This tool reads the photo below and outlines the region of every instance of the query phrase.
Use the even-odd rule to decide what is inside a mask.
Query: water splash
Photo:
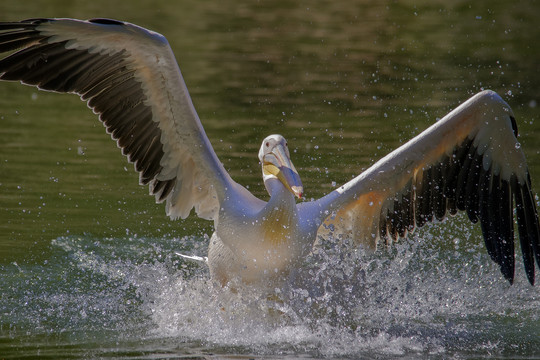
[[[153,239],[132,237],[96,239],[89,235],[78,237],[61,237],[52,241],[50,255],[42,264],[30,267],[20,264],[11,266],[3,289],[4,299],[11,298],[11,302],[4,301],[3,322],[12,324],[9,331],[16,333],[23,331],[84,341],[112,341],[116,344],[137,341],[146,349],[157,346],[171,352],[177,349],[230,354],[304,355],[313,357],[374,356],[390,357],[424,354],[452,355],[469,353],[524,354],[533,352],[539,345],[540,297],[537,289],[529,286],[519,272],[514,286],[508,285],[491,262],[478,236],[454,225],[450,230],[435,234],[435,228],[428,229],[397,245],[369,255],[360,249],[353,251],[343,242],[326,241],[305,262],[305,266],[292,276],[290,284],[268,296],[248,287],[233,291],[215,286],[205,266],[184,260],[175,255],[176,251],[204,256],[206,249],[198,237]]]

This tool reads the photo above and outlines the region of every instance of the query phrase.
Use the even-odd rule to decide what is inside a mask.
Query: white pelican
[[[230,177],[218,159],[202,127],[169,44],[162,35],[128,23],[106,19],[82,21],[70,19],[33,19],[0,24],[0,52],[9,54],[0,61],[0,79],[15,80],[50,91],[78,94],[99,117],[124,154],[140,174],[140,184],[148,185],[157,202],[166,202],[166,214],[174,219],[187,217],[193,208],[200,218],[213,220],[215,229],[210,241],[208,259],[211,276],[223,285],[234,279],[262,286],[284,281],[291,270],[301,265],[304,257],[309,254],[319,234],[349,237],[372,248],[380,241],[396,240],[428,222],[464,209],[472,222],[480,222],[488,253],[511,283],[514,276],[514,208],[526,273],[530,284],[534,283],[535,263],[540,264],[539,224],[526,161],[517,139],[517,129],[512,110],[496,93],[487,90],[477,94],[419,135],[379,161],[357,177],[318,200],[297,203],[295,197],[302,198],[303,189],[298,173],[292,163],[285,139],[279,135],[272,135],[263,140],[259,154],[265,186],[271,198],[267,202],[257,198]]]

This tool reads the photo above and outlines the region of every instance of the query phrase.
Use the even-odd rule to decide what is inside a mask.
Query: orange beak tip
[[[291,189],[294,194],[300,199],[303,197],[303,188],[300,186],[292,186]]]

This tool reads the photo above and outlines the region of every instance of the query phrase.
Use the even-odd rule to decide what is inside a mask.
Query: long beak
[[[285,186],[289,191],[299,198],[301,198],[303,194],[303,187],[299,175],[286,152],[282,146],[279,145],[274,147],[271,153],[267,154],[263,157],[263,174],[276,176]]]

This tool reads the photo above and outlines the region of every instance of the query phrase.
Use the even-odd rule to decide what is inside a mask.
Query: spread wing
[[[444,219],[447,213],[454,214],[459,210],[466,211],[471,222],[480,222],[487,250],[493,260],[498,263],[504,276],[512,283],[514,274],[514,231],[513,210],[515,210],[525,268],[530,284],[534,283],[535,269],[534,258],[540,267],[540,231],[535,202],[525,158],[517,138],[517,127],[510,107],[493,91],[484,91],[471,98],[418,136],[383,158],[362,174],[318,201],[318,208],[332,209],[333,213],[326,221],[320,232],[348,233],[358,241],[373,247],[380,240],[396,240],[428,222]]]
[[[112,137],[140,174],[140,183],[148,186],[158,202],[165,201],[167,214],[173,218],[187,217],[193,207],[201,218],[214,219],[217,215],[219,204],[226,196],[227,191],[238,191],[244,196],[252,196],[231,179],[217,158],[202,127],[169,44],[163,36],[131,24],[105,19],[82,21],[70,19],[33,19],[20,22],[0,23],[0,53],[12,52],[0,61],[0,80],[17,80],[44,90],[78,94],[99,117]]]

